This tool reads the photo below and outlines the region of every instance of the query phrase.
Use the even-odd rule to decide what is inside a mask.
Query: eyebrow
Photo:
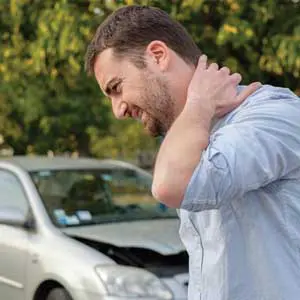
[[[107,95],[110,95],[112,87],[117,83],[121,82],[121,79],[116,77],[114,77],[108,81],[105,85],[103,91],[104,89],[104,93]]]

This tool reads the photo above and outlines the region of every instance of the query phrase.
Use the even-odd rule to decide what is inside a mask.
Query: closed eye
[[[111,79],[110,79],[104,88],[104,92],[107,96],[111,96],[111,94],[121,93],[121,84],[123,80],[122,78],[113,78]]]
[[[110,93],[117,94],[121,92],[121,86],[120,82],[115,83],[117,84],[112,85],[110,89]]]

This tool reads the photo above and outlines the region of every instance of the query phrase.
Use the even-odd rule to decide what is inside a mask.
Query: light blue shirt
[[[180,236],[187,249],[190,259],[189,300],[300,300],[300,99],[288,89],[265,85],[247,98],[245,102],[215,125],[211,134],[209,146],[202,154],[201,160],[194,172],[187,188],[180,211]]]

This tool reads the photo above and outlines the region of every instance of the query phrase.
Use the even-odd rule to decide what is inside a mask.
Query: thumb
[[[237,97],[237,102],[240,103],[248,97],[263,85],[259,82],[254,82],[250,84],[245,88],[241,91],[241,92]]]

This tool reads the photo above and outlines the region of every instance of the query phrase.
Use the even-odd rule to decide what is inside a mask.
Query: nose
[[[124,102],[119,100],[120,99],[112,98],[111,101],[112,105],[112,109],[114,114],[117,119],[125,119],[127,118],[127,114],[126,113],[128,109],[128,105]]]

